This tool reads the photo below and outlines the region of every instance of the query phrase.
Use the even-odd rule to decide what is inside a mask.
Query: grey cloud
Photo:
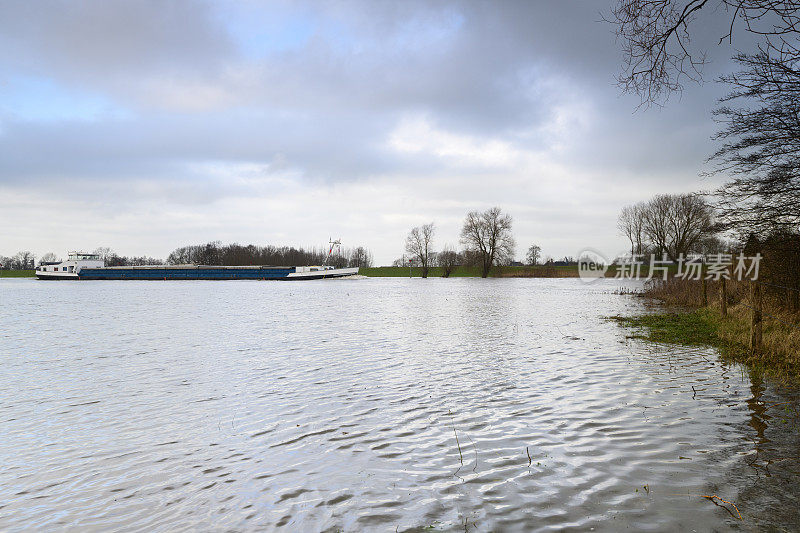
[[[165,2],[146,0],[131,2],[120,0],[82,0],[76,1],[50,0],[38,2],[13,1],[0,4],[0,57],[4,63],[23,71],[62,78],[77,82],[90,76],[92,84],[118,76],[126,78],[171,70],[190,72],[217,68],[233,55],[234,50],[226,32],[212,21],[208,3],[185,0]]]
[[[546,154],[553,163],[598,182],[649,196],[670,179],[670,186],[698,188],[697,174],[713,147],[710,108],[725,88],[715,85],[691,86],[663,110],[635,111],[637,98],[619,94],[613,79],[620,66],[620,51],[609,26],[598,21],[610,2],[578,1],[328,2],[280,3],[281,10],[297,9],[315,28],[308,40],[255,57],[238,48],[233,28],[220,17],[221,10],[238,8],[236,3],[125,1],[51,2],[3,2],[0,7],[0,80],[13,76],[40,76],[56,84],[102,97],[125,111],[124,118],[99,116],[86,121],[24,120],[13,113],[0,117],[0,186],[31,190],[64,179],[81,185],[64,194],[87,195],[93,190],[118,208],[143,199],[202,206],[225,197],[246,197],[254,185],[203,169],[218,163],[263,165],[267,174],[299,176],[304,186],[363,183],[389,179],[451,184],[455,174],[477,204],[492,196],[492,175],[508,170],[475,165],[458,167],[427,151],[399,153],[386,144],[395,128],[409,117],[424,117],[434,129],[484,142],[499,141],[515,150]],[[708,16],[697,46],[710,46],[709,79],[730,68],[731,47],[715,44],[722,28]],[[458,205],[445,208],[441,197],[432,201],[451,219],[469,199],[462,193]],[[551,129],[562,112],[573,114],[556,134]],[[530,176],[532,201],[538,179],[534,168]],[[437,195],[448,195],[446,187],[437,186]],[[502,197],[515,202],[515,190]],[[422,201],[408,197],[409,205]]]

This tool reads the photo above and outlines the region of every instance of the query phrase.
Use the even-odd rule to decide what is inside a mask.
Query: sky
[[[704,85],[689,84],[662,107],[640,108],[638,96],[622,94],[614,81],[621,68],[621,50],[610,25],[601,21],[610,1],[444,1],[363,2],[135,1],[9,1],[0,3],[0,256],[31,249],[36,255],[109,247],[122,255],[167,256],[175,247],[212,241],[324,247],[329,238],[340,238],[345,246],[365,246],[373,252],[376,264],[389,264],[403,254],[405,237],[412,226],[435,222],[435,248],[457,245],[465,213],[497,206],[513,216],[518,259],[532,243],[540,246],[545,257],[575,256],[587,246],[613,255],[628,248],[615,226],[620,208],[658,194],[712,189],[719,181],[699,176],[714,149],[712,109],[725,89],[712,79],[730,69],[731,47],[716,42],[725,31],[710,14],[697,22],[710,47]]]

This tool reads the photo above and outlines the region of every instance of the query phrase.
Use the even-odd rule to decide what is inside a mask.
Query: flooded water
[[[713,350],[662,346],[626,339],[626,331],[602,316],[640,312],[648,306],[642,299],[612,294],[617,284],[607,279],[591,285],[568,279],[366,279],[313,282],[45,282],[4,279],[0,281],[0,530],[207,530],[370,531],[447,530],[474,531],[783,529],[800,529],[800,421],[797,392],[750,375],[746,368],[722,365]]]

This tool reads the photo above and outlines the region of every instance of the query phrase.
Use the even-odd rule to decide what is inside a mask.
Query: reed
[[[578,268],[571,266],[560,267],[545,265],[540,266],[518,267],[502,267],[497,270],[496,277],[511,278],[574,278],[579,277]]]

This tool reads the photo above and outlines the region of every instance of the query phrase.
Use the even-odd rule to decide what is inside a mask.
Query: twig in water
[[[473,468],[473,472],[476,472],[478,461],[478,456],[477,449],[474,442],[468,434],[465,434],[470,441],[472,443],[475,454],[475,464]]]
[[[457,468],[453,475],[464,481],[462,477],[457,474],[463,467],[463,456],[454,422],[452,419],[452,413],[448,408],[448,412],[451,418],[451,424],[456,440],[459,453],[460,461],[461,465]]]
[[[696,397],[696,391],[693,385],[691,387],[693,391],[693,399],[697,398]]]
[[[529,461],[529,467],[530,467],[532,463],[532,459],[527,446],[526,447],[526,451]]]
[[[732,517],[736,518],[737,516],[732,513],[729,508],[719,505],[715,500],[715,499],[730,505],[735,509],[738,516],[738,519],[742,520],[742,517],[737,506],[733,503],[722,499],[716,495],[709,496],[705,495],[701,495],[701,497],[708,499],[714,503],[714,504],[719,506],[726,510]]]
[[[453,429],[454,433],[456,439],[460,457],[461,464],[463,467],[463,455],[461,450],[459,441],[455,427],[453,425]]]

